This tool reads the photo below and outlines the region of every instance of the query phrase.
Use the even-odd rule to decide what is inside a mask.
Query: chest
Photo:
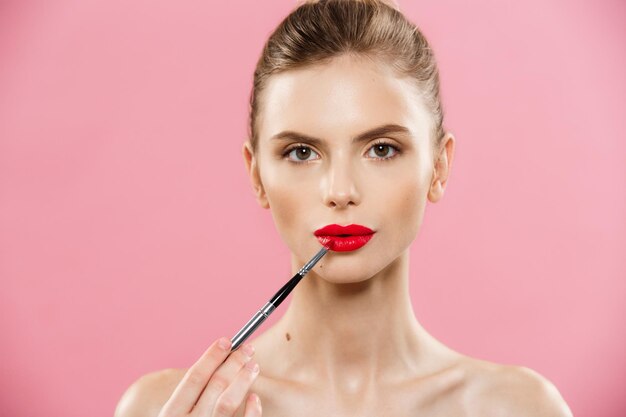
[[[470,397],[468,387],[463,382],[423,381],[423,382],[400,387],[379,387],[357,394],[334,395],[324,390],[316,390],[270,383],[256,384],[252,389],[261,397],[264,417],[317,417],[321,416],[344,417],[416,417],[439,417],[443,416],[474,417],[472,410],[473,401]],[[238,416],[243,417],[243,409]]]
[[[439,417],[443,416],[466,417],[474,417],[474,414],[461,403],[442,398],[430,404],[417,404],[409,398],[395,398],[397,399],[378,400],[375,404],[369,403],[356,404],[352,407],[341,404],[335,404],[331,402],[321,403],[281,404],[266,401],[263,410],[263,416],[268,417],[317,417],[321,416],[344,417],[417,417]]]

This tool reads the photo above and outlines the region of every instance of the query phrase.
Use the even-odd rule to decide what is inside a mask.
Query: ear
[[[250,140],[247,140],[243,145],[242,152],[247,171],[258,202],[264,208],[269,208],[269,203],[261,180],[257,161],[251,146]]]
[[[453,135],[448,131],[444,136],[439,147],[438,154],[435,160],[433,170],[434,168],[433,176],[428,194],[428,200],[434,203],[440,200],[443,196],[451,168],[454,155],[455,139]]]

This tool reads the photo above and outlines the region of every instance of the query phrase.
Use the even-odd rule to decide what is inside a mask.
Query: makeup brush
[[[324,247],[289,280],[239,331],[231,340],[232,346],[231,351],[236,350],[261,324],[282,302],[299,282],[331,248],[332,244],[329,239],[324,241]]]

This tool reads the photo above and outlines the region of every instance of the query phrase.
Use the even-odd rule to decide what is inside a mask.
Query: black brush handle
[[[236,350],[269,316],[284,300],[301,280],[325,254],[329,249],[324,247],[302,268],[267,302],[239,331],[231,340],[232,346],[231,351]]]

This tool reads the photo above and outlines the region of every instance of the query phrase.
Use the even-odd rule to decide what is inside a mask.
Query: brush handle
[[[300,281],[328,251],[328,247],[324,247],[287,282],[241,329],[231,340],[232,346],[231,351],[235,350],[245,341],[282,302],[290,293]]]
[[[241,329],[231,340],[232,344],[231,350],[233,351],[243,343],[282,302],[304,276],[299,272],[292,277],[244,326]]]
[[[320,251],[291,278],[269,301],[271,303],[277,308],[282,302],[290,293],[300,281],[316,264],[327,252],[329,248],[323,247]]]
[[[274,311],[275,307],[272,303],[268,302],[241,328],[241,329],[231,340],[232,346],[231,351],[236,350],[257,328],[270,314]]]

